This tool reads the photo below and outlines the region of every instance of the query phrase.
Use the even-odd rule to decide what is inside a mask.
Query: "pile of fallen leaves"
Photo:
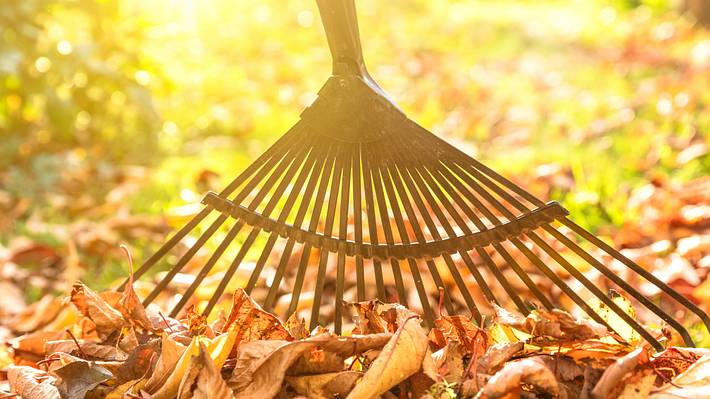
[[[2,351],[3,375],[2,398],[252,398],[501,398],[538,397],[573,398],[706,397],[710,391],[710,350],[671,347],[661,353],[654,353],[637,338],[609,334],[605,327],[588,320],[580,320],[563,311],[534,311],[525,317],[498,308],[496,316],[482,328],[469,317],[441,315],[428,334],[419,316],[401,305],[372,302],[351,303],[356,323],[351,335],[337,336],[321,326],[309,333],[302,320],[293,317],[284,323],[264,310],[241,289],[234,292],[231,310],[210,323],[191,308],[181,321],[144,309],[130,282],[123,292],[110,291],[98,293],[81,283],[75,283],[69,298],[38,302],[6,324],[25,330],[32,325],[37,329],[9,340]]]

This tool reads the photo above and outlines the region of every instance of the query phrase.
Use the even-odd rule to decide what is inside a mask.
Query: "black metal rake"
[[[397,300],[408,305],[403,271],[405,267],[413,279],[426,324],[432,325],[435,315],[425,277],[443,292],[443,305],[448,312],[455,312],[454,297],[463,302],[477,321],[482,315],[470,291],[474,280],[488,305],[511,302],[524,315],[536,306],[549,309],[560,303],[539,289],[529,272],[538,271],[598,323],[609,325],[585,300],[594,296],[660,351],[661,343],[576,268],[583,263],[596,269],[616,286],[681,334],[687,346],[694,343],[683,325],[600,261],[601,254],[617,260],[696,315],[710,330],[710,319],[700,308],[600,239],[567,218],[568,212],[557,202],[546,203],[408,119],[369,76],[363,61],[353,0],[317,0],[333,58],[333,74],[320,91],[317,100],[303,112],[298,122],[219,194],[208,193],[203,200],[205,208],[175,234],[135,272],[136,279],[162,260],[184,237],[205,225],[201,234],[145,299],[145,305],[153,301],[206,243],[225,226],[229,229],[170,314],[177,316],[231,244],[240,248],[203,312],[208,315],[224,294],[226,287],[251,250],[262,248],[244,290],[251,293],[268,267],[275,269],[262,306],[269,311],[284,290],[292,289],[286,316],[297,311],[304,284],[313,284],[310,326],[318,325],[327,269],[333,260],[336,268],[334,330],[341,333],[343,316],[346,266],[354,263],[357,301],[365,300],[369,288],[380,299],[387,299],[385,272],[392,273]],[[556,273],[561,269],[585,286],[587,293],[578,293]],[[524,301],[517,291],[524,285],[533,295],[535,304]],[[315,281],[305,281],[308,268],[317,270]],[[502,288],[508,298],[496,297],[492,285]],[[286,272],[293,281],[292,287],[283,287]],[[441,274],[454,282],[447,287]],[[375,290],[366,282],[374,280]]]

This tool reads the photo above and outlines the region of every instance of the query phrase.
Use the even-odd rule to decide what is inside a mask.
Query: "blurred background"
[[[127,242],[139,264],[172,231],[200,209],[199,200],[207,190],[219,190],[297,120],[300,111],[311,102],[330,72],[330,56],[314,1],[152,0],[27,0],[5,2],[0,9],[0,286],[6,294],[0,307],[0,315],[50,294],[64,293],[79,277],[95,289],[105,289],[127,276],[128,264],[118,246]],[[710,1],[604,0],[553,1],[357,0],[364,53],[371,73],[408,116],[543,198],[561,201],[580,224],[599,234],[696,302],[710,303],[710,180],[710,29]]]

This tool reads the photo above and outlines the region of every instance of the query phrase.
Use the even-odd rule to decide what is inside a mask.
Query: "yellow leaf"
[[[212,340],[209,344],[208,351],[215,364],[217,370],[221,369],[230,353],[237,337],[239,329],[237,325],[232,325],[228,332],[220,335]]]
[[[161,353],[154,370],[151,375],[147,380],[145,384],[145,390],[150,393],[154,392],[163,385],[178,362],[186,347],[172,339],[168,335],[164,335],[162,339],[161,349]]]
[[[609,326],[620,336],[630,344],[633,345],[640,341],[640,335],[627,323],[617,314],[605,304],[596,298],[592,298],[589,303],[590,305]],[[614,303],[633,319],[636,320],[636,312],[631,302],[625,297],[619,294],[613,294],[611,299]]]
[[[488,332],[489,338],[494,344],[499,343],[513,343],[530,339],[531,335],[524,332],[503,324],[495,323],[490,328]]]
[[[176,396],[181,381],[190,363],[192,357],[199,353],[199,345],[200,337],[194,337],[189,345],[182,354],[174,369],[165,382],[152,396],[153,399],[170,399]]]
[[[221,369],[229,354],[236,339],[238,329],[234,325],[228,332],[221,335],[212,340],[202,336],[194,337],[190,344],[182,354],[173,371],[162,386],[152,396],[153,399],[166,399],[173,398],[177,393],[181,382],[193,358],[199,354],[200,344],[205,345],[210,356],[214,363],[217,370]]]

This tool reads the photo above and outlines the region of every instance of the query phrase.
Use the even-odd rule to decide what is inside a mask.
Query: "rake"
[[[596,269],[618,291],[628,295],[678,332],[688,346],[694,343],[683,325],[606,265],[613,259],[665,293],[666,297],[696,314],[709,329],[710,319],[701,309],[652,274],[568,218],[568,212],[557,202],[544,202],[407,118],[372,79],[364,65],[353,0],[317,0],[333,61],[333,72],[312,104],[303,111],[299,121],[218,194],[210,192],[203,199],[204,208],[179,230],[134,273],[137,279],[156,265],[173,264],[143,301],[147,305],[168,288],[173,279],[211,239],[219,243],[171,311],[173,318],[183,309],[229,247],[237,246],[223,277],[203,311],[207,316],[219,302],[241,264],[252,269],[244,288],[250,294],[259,283],[265,286],[261,303],[266,310],[273,310],[278,298],[290,293],[285,317],[297,312],[305,283],[312,287],[310,327],[319,325],[322,306],[328,272],[335,273],[333,330],[342,332],[346,288],[351,288],[358,302],[373,295],[382,300],[394,299],[407,306],[412,280],[425,323],[432,327],[437,309],[430,304],[438,298],[448,313],[457,312],[456,304],[464,304],[474,319],[480,320],[481,310],[493,304],[513,307],[525,314],[536,308],[552,309],[560,305],[560,295],[566,296],[594,320],[612,329],[589,301],[595,297],[659,351],[663,348],[657,339],[579,270]],[[169,255],[190,234],[190,245],[178,256]],[[355,271],[354,286],[346,287],[346,271]],[[546,296],[539,284],[553,287]],[[522,290],[529,292],[530,300],[521,299]]]

